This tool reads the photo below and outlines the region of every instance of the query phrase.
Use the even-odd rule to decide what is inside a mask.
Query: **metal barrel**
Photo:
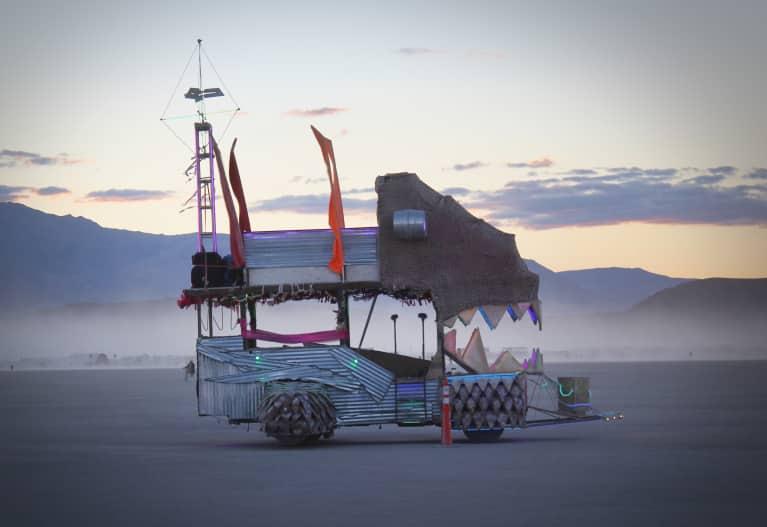
[[[393,231],[396,238],[403,240],[424,240],[427,236],[427,226],[425,210],[406,209],[394,211],[393,216]]]

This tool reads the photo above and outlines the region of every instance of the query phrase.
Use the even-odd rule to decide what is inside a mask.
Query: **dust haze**
[[[478,328],[490,359],[508,348],[522,361],[534,346],[540,348],[547,362],[682,360],[730,360],[767,358],[767,349],[763,314],[706,311],[702,313],[657,312],[577,313],[544,305],[543,331],[539,331],[527,316],[515,323],[506,315],[495,330],[490,329],[478,313],[467,327],[459,321],[455,324],[458,347],[465,346],[474,328]],[[17,368],[145,367],[180,367],[194,356],[198,320],[193,309],[178,309],[173,298],[148,302],[105,305],[85,304],[44,309],[38,312],[21,314],[7,313],[0,318],[0,368],[8,369],[12,363]],[[397,353],[421,357],[423,344],[426,357],[432,357],[436,348],[436,326],[432,304],[407,306],[392,298],[380,296],[371,317],[362,347],[394,352],[394,325],[390,316],[396,313]],[[258,305],[257,316],[259,328],[282,333],[294,333],[334,329],[336,305],[312,300],[286,303],[275,306]],[[359,345],[372,301],[350,301],[351,346]],[[237,334],[236,312],[219,307],[214,309],[214,334]],[[422,343],[422,327],[419,312],[427,315],[423,328],[424,338]],[[203,333],[208,334],[207,321],[204,316]]]

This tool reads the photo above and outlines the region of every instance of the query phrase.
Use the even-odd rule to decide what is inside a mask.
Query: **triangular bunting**
[[[483,343],[480,334],[479,329],[475,328],[465,348],[461,358],[465,363],[479,373],[487,373],[489,370],[487,359]]]
[[[523,302],[525,303],[521,303],[513,304],[513,306],[518,318],[518,320],[522,320],[523,319],[525,314],[530,306],[530,302]]]
[[[491,305],[489,306],[483,306],[479,307],[479,311],[482,316],[489,327],[493,330],[497,327],[504,314],[506,313],[506,306],[497,306]]]
[[[501,373],[512,373],[521,371],[523,367],[511,353],[511,352],[507,350],[502,352],[493,364],[490,369],[492,372]]]
[[[460,312],[457,316],[459,320],[465,325],[463,326],[468,326],[472,320],[477,310],[477,307],[473,307]]]
[[[531,303],[530,309],[531,311],[531,319],[533,319],[533,322],[537,324],[542,331],[542,303],[538,300],[536,300]]]
[[[444,326],[451,328],[452,328],[457,320],[458,317],[456,316],[452,316],[454,317],[451,317],[445,321],[444,322]]]
[[[516,322],[518,319],[518,317],[515,311],[514,310],[513,306],[508,306],[507,311],[512,320]]]

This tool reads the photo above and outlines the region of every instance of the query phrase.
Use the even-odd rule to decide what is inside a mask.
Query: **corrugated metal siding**
[[[268,231],[244,233],[246,267],[254,269],[325,266],[332,256],[333,234],[330,229],[320,229],[316,230]],[[342,229],[345,265],[377,264],[377,227]]]
[[[263,398],[264,382],[283,379],[314,381],[324,384],[335,407],[339,426],[392,423],[397,421],[396,387],[392,373],[347,347],[335,346],[319,346],[290,348],[258,349],[248,352],[242,351],[241,337],[217,337],[198,340],[199,409],[201,415],[225,416],[231,419],[257,419],[258,406]],[[426,415],[439,416],[439,385],[435,379],[426,382]]]
[[[394,379],[394,375],[389,371],[375,363],[351,350],[349,347],[335,347],[330,349],[330,354],[355,378],[360,381],[366,391],[368,391],[375,399],[380,401],[387,392]]]
[[[225,384],[206,381],[204,378],[232,374],[238,371],[236,366],[208,357],[202,353],[198,353],[198,415],[224,416],[234,419],[249,419],[256,420],[258,408],[263,397],[263,384]]]

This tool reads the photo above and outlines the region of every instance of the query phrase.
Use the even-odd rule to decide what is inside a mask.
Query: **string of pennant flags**
[[[477,306],[467,309],[446,320],[444,324],[446,327],[451,328],[455,325],[456,321],[460,321],[464,326],[468,326],[472,321],[478,312],[491,330],[495,330],[506,313],[515,322],[522,319],[527,314],[532,322],[542,328],[541,305],[540,301],[515,303],[508,305],[499,305]]]

